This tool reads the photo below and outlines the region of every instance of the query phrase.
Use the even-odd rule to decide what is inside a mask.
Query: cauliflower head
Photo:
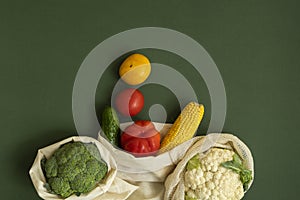
[[[244,195],[244,191],[243,182],[241,181],[240,174],[233,170],[223,166],[225,162],[226,163],[232,162],[236,154],[232,151],[227,149],[211,148],[206,154],[196,155],[188,162],[187,169],[184,175],[185,195],[185,200],[240,200]]]
[[[91,143],[86,144],[81,142],[72,142],[64,145],[57,149],[54,153],[44,164],[44,171],[51,191],[65,198],[73,194],[79,195],[82,193],[86,193],[90,191],[95,188],[96,184],[100,182],[105,176],[108,170],[108,168],[106,164],[101,158],[99,151],[95,145]]]

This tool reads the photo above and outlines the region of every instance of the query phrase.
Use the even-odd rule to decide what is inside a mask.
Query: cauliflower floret
[[[203,176],[204,174],[201,168],[197,168],[199,169],[195,169],[186,171],[185,178],[185,186],[194,190],[200,186],[200,185],[205,183],[205,178]]]
[[[226,149],[212,148],[205,154],[198,155],[201,157],[200,162],[200,166],[191,170],[186,170],[184,178],[185,183],[186,199],[203,200],[240,200],[244,196],[244,192],[243,185],[240,179],[239,174],[231,170],[221,166],[222,163],[229,161],[233,159],[234,152]]]

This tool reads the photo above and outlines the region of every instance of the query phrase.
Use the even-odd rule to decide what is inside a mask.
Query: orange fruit
[[[145,56],[141,54],[132,54],[124,60],[124,61],[121,65],[119,70],[119,74],[122,80],[128,84],[131,85],[137,85],[142,83],[147,79],[150,74],[151,70],[151,65],[149,59]]]

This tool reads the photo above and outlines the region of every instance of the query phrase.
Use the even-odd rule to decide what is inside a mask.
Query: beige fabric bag
[[[154,156],[140,157],[136,157],[126,152],[119,148],[116,148],[110,143],[104,137],[101,131],[98,136],[98,140],[110,151],[113,157],[116,161],[118,168],[117,176],[122,179],[133,182],[137,182],[141,181],[146,182],[163,182],[169,173],[171,173],[175,166],[185,153],[196,140],[196,137],[174,148],[170,151]],[[166,134],[172,125],[173,124],[166,124],[153,122],[155,127],[161,134],[162,139]],[[120,124],[120,128],[123,130],[128,126],[132,124],[132,122]]]
[[[71,137],[51,145],[41,149],[39,149],[37,155],[33,164],[29,172],[32,181],[37,192],[41,198],[49,200],[57,200],[64,199],[57,195],[49,193],[44,186],[46,182],[45,177],[41,168],[41,161],[44,157],[49,158],[53,153],[57,149],[62,145],[69,142],[74,141],[80,141],[86,143],[94,143],[98,148],[100,152],[102,159],[107,163],[108,169],[108,173],[103,183],[99,184],[96,188],[87,194],[83,194],[79,196],[73,195],[65,199],[68,200],[89,200],[97,198],[97,200],[104,199],[118,199],[122,200],[127,198],[131,193],[138,188],[116,177],[117,170],[117,166],[115,161],[108,150],[100,143],[96,140],[92,138],[83,136],[78,137]]]
[[[139,199],[148,200],[162,200],[164,193],[164,185],[163,183],[168,175],[173,171],[176,165],[182,158],[186,152],[195,141],[197,141],[197,138],[194,138],[176,147],[170,151],[164,153],[159,155],[154,156],[142,157],[138,158],[122,150],[123,149],[116,148],[107,141],[100,131],[98,139],[111,153],[117,163],[118,168],[117,177],[137,186],[139,188],[130,196],[129,196],[128,200],[135,200]],[[173,124],[166,124],[153,122],[155,127],[161,134],[162,139],[166,134],[172,125]],[[124,123],[119,125],[122,130],[133,123]]]
[[[206,151],[212,147],[219,147],[233,150],[245,161],[245,165],[248,169],[252,170],[252,175],[254,179],[254,165],[253,158],[250,151],[246,145],[240,140],[236,136],[229,134],[209,134],[205,136],[196,137],[198,141],[193,145],[191,147],[180,162],[178,164],[175,169],[167,178],[165,182],[165,186],[166,190],[164,196],[164,200],[184,200],[184,181],[183,177],[185,169],[187,163],[192,157],[198,153],[202,153]],[[249,185],[249,188],[253,181],[253,179]]]
[[[112,184],[108,190],[108,191],[101,195],[95,198],[94,200],[127,200],[130,195],[136,190],[138,189],[138,186],[133,185],[117,177],[116,177]]]

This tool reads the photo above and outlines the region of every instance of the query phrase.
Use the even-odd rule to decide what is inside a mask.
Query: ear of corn
[[[198,104],[194,102],[190,102],[182,111],[164,138],[161,144],[160,154],[161,153],[162,153],[170,150],[176,146],[192,138],[197,130],[200,123],[203,117],[204,113],[204,107],[202,104]]]

